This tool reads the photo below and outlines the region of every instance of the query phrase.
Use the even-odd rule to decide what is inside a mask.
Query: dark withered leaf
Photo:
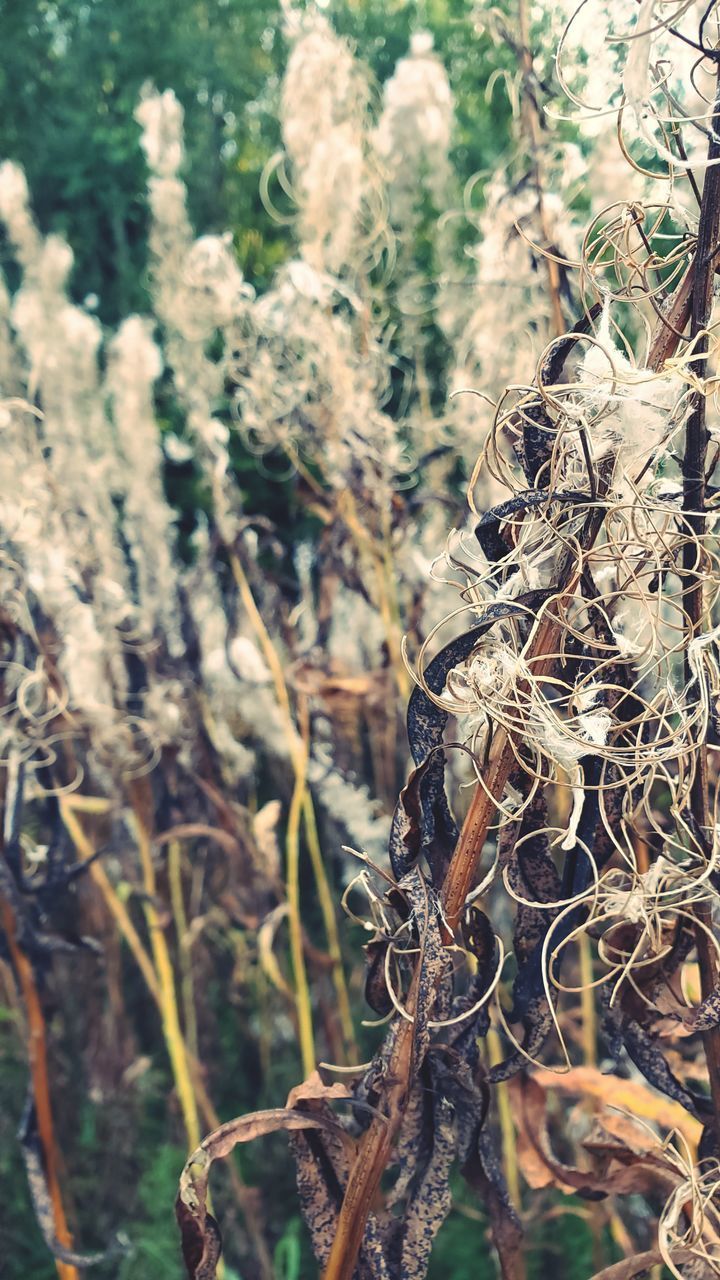
[[[680,1082],[671,1070],[659,1046],[638,1022],[629,1018],[623,1018],[621,1028],[624,1045],[629,1056],[651,1085],[678,1102],[692,1115],[701,1120],[703,1116],[703,1103]]]
[[[498,1254],[503,1280],[525,1280],[525,1267],[522,1255],[523,1231],[517,1212],[510,1198],[493,1134],[488,1124],[484,1124],[476,1131],[476,1139],[471,1152],[462,1169],[463,1176],[478,1193],[482,1203],[486,1206],[490,1218],[492,1239]]]
[[[495,1083],[508,1079],[538,1055],[553,1027],[553,1021],[543,982],[542,954],[545,937],[557,915],[557,909],[544,909],[519,903],[517,910],[512,944],[518,961],[518,970],[513,987],[513,1005],[512,1020],[523,1026],[523,1053],[516,1049],[490,1071],[490,1082]],[[544,793],[539,789],[527,805],[519,821],[514,824],[514,843],[504,851],[504,860],[510,885],[521,899],[552,904],[562,897],[561,880],[550,853],[547,832],[547,805]]]
[[[511,517],[522,517],[526,512],[548,505],[551,501],[569,504],[586,504],[589,494],[572,491],[550,491],[546,489],[531,489],[499,504],[484,513],[475,529],[476,536],[487,561],[492,564],[504,558],[511,548],[500,533],[501,523]],[[507,570],[508,575],[518,571],[517,566],[510,564]]]
[[[323,1266],[328,1260],[337,1229],[339,1212],[350,1166],[346,1146],[330,1132],[303,1130],[288,1133],[290,1149],[296,1162],[296,1182],[302,1215],[309,1232],[315,1259]],[[384,1242],[375,1217],[371,1214],[366,1225],[358,1272],[358,1280],[390,1280],[385,1255]]]
[[[393,1273],[388,1263],[386,1252],[385,1234],[381,1229],[376,1216],[371,1213],[368,1217],[359,1256],[360,1262],[357,1275],[359,1280],[395,1280]]]
[[[542,990],[535,998],[527,1001],[522,1022],[523,1028],[522,1051],[516,1050],[490,1070],[488,1078],[491,1085],[507,1080],[528,1066],[528,1060],[536,1060],[554,1026],[551,1009]]]
[[[420,790],[429,771],[435,764],[435,755],[432,753],[411,772],[405,787],[401,792],[392,820],[389,848],[390,860],[394,875],[399,880],[415,865],[422,853],[423,829],[423,797]]]
[[[497,960],[497,942],[488,917],[480,908],[473,904],[466,910],[461,926],[464,944],[477,961],[477,970],[472,976],[465,990],[454,998],[450,1012],[452,1017],[456,1018],[474,1007],[486,994],[495,975]],[[474,1014],[451,1027],[447,1034],[448,1041],[459,1051],[466,1064],[475,1069],[478,1057],[477,1038],[486,1036],[489,1025],[489,1006],[485,1005]]]
[[[196,1218],[184,1201],[176,1201],[176,1216],[180,1230],[182,1255],[189,1277],[193,1280],[215,1280],[218,1263],[222,1254],[222,1240],[218,1223],[210,1213],[204,1212],[201,1228]]]
[[[545,402],[535,393],[522,406],[522,445],[519,451],[520,459],[528,482],[534,485],[542,468],[550,461],[555,439],[555,425],[549,415]],[[565,362],[576,344],[579,336],[591,331],[593,322],[601,312],[601,306],[596,304],[575,323],[573,332],[558,338],[548,352],[540,373],[540,380],[542,385],[551,387],[560,380]]]
[[[424,1059],[429,1043],[429,1030],[428,1023],[434,1013],[436,1003],[441,996],[441,977],[450,973],[440,931],[439,899],[435,890],[416,868],[403,879],[400,886],[407,895],[411,905],[419,943],[420,953],[417,963],[418,985],[418,995],[415,1013],[415,1031],[413,1043],[413,1060],[416,1071]]]
[[[562,880],[558,877],[542,827],[545,822],[544,799],[539,797],[528,807],[526,828],[524,816],[518,835],[527,830],[530,837],[518,850],[514,850],[508,863],[509,874],[523,897],[536,901],[552,903],[579,893],[586,887],[591,871],[591,863],[583,851],[585,847],[592,848],[599,817],[598,784],[602,763],[599,758],[587,756],[581,762],[590,791],[586,792],[576,846],[567,852]],[[548,999],[548,989],[554,1005],[557,998],[555,988],[546,978],[545,940],[558,915],[558,910],[520,906],[516,919],[514,945],[519,961],[517,974],[513,986],[513,1008],[509,1019],[523,1026],[522,1052],[517,1050],[491,1070],[490,1078],[493,1083],[508,1079],[527,1064],[528,1059],[535,1060],[553,1029],[554,1021]],[[560,919],[553,935],[553,950],[560,948],[582,918],[584,908],[577,908]],[[558,978],[562,956],[554,962],[553,975]]]
[[[695,1031],[702,1032],[710,1030],[720,1025],[720,987],[716,987],[700,1004],[692,1020],[692,1026]]]
[[[365,999],[370,1008],[381,1017],[385,1017],[393,1008],[392,1001],[388,992],[385,974],[385,959],[389,944],[385,939],[374,939],[365,946],[367,961],[365,979]]]
[[[431,1118],[429,1114],[428,1095],[428,1083],[423,1070],[412,1083],[396,1146],[395,1157],[399,1170],[395,1183],[386,1198],[387,1207],[391,1207],[401,1202],[408,1193],[419,1164],[426,1158],[431,1144],[430,1134]]]
[[[456,1152],[457,1138],[454,1109],[448,1100],[434,1089],[432,1101],[432,1147],[431,1154],[405,1213],[405,1226],[402,1250],[401,1273],[403,1280],[424,1280],[434,1239],[451,1208],[451,1196],[449,1184],[450,1173]]]
[[[465,946],[474,956],[478,964],[478,969],[485,971],[494,961],[496,949],[496,942],[493,930],[486,913],[475,904],[471,904],[465,911],[461,924],[461,930]]]
[[[539,789],[522,815],[516,844],[508,862],[507,874],[509,883],[519,897],[532,902],[556,903],[562,896],[561,880],[549,851],[549,838],[545,829],[547,825],[547,806],[544,793]],[[518,904],[514,932],[513,945],[520,967],[544,938],[558,911],[528,906],[522,902]]]
[[[407,718],[408,739],[415,766],[426,766],[418,780],[418,791],[420,802],[420,849],[428,859],[432,873],[433,882],[437,887],[442,881],[459,832],[451,814],[444,787],[445,754],[442,748],[448,713],[437,705],[419,685],[409,699]],[[424,680],[430,692],[438,695],[442,692],[449,672],[467,659],[483,636],[499,621],[512,617],[525,617],[553,592],[543,590],[528,593],[512,602],[500,602],[487,608],[481,623],[445,646],[428,665],[424,672]],[[405,860],[396,867],[392,859],[395,852],[402,855],[405,847],[402,839],[394,837],[391,843],[391,861],[395,875],[399,880],[408,868]],[[403,831],[406,817],[401,814],[394,819],[393,831]]]
[[[341,1084],[326,1086],[316,1072],[288,1096],[288,1106],[326,1121],[326,1128],[290,1131],[287,1138],[296,1164],[296,1179],[301,1210],[310,1234],[314,1253],[319,1262],[324,1263],[329,1256],[337,1225],[337,1220],[353,1152],[353,1145],[345,1133],[340,1137],[335,1131],[335,1118],[329,1104],[329,1098],[347,1100],[350,1092]]]
[[[720,1154],[720,1145],[718,1142],[718,1137],[714,1122],[710,1121],[703,1129],[700,1140],[698,1144],[698,1163],[711,1160],[717,1160]]]

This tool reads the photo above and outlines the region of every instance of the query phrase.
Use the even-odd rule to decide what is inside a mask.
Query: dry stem
[[[40,999],[31,964],[18,942],[15,917],[9,903],[0,898],[0,916],[18,981],[23,995],[28,1025],[28,1058],[40,1140],[42,1147],[46,1178],[53,1212],[55,1238],[66,1248],[72,1248],[73,1243],[64,1211],[58,1175],[58,1159],[49,1087],[46,1028]],[[81,1280],[76,1267],[55,1259],[59,1280]]]
[[[706,531],[705,501],[706,497],[706,459],[708,440],[705,393],[698,391],[688,420],[683,467],[683,510],[690,537],[683,547],[683,603],[686,622],[685,675],[686,687],[693,687],[694,679],[689,660],[689,645],[703,633],[703,541]],[[720,229],[720,146],[712,137],[708,149],[708,158],[712,166],[706,169],[698,231],[695,277],[692,296],[691,339],[697,359],[693,364],[693,372],[700,381],[706,377],[708,345],[707,327],[711,316],[716,254]],[[712,828],[709,808],[707,742],[697,742],[690,803],[699,838],[706,845]],[[718,984],[717,958],[707,930],[712,928],[712,912],[708,902],[694,907],[698,923],[695,931],[703,998],[707,997]],[[720,1135],[720,1028],[712,1028],[704,1036],[715,1120],[716,1135]],[[715,103],[712,122],[713,131],[720,125],[720,94]]]
[[[382,1097],[386,1115],[372,1119],[359,1144],[357,1158],[349,1176],[332,1250],[323,1274],[323,1280],[351,1280],[354,1271],[367,1220],[403,1118],[413,1066],[414,1023],[403,1021],[397,1030],[392,1053],[386,1069],[387,1086]],[[475,882],[478,864],[489,827],[515,761],[513,745],[504,729],[497,728],[482,784],[477,785],[445,879],[441,893],[445,917],[451,930],[458,926],[466,899]],[[666,320],[661,322],[652,342],[647,365],[656,370],[673,354],[688,318],[693,278],[692,266],[681,281]],[[536,623],[528,648],[528,659],[536,675],[542,675],[551,667],[560,641],[561,622],[549,607]],[[590,510],[580,541],[583,552],[590,549],[605,520],[602,499],[612,477],[606,469],[599,486],[599,504]],[[577,570],[574,553],[569,551],[561,562],[556,603],[573,588]],[[414,1015],[418,996],[418,972],[417,968],[405,1003],[409,1014]]]

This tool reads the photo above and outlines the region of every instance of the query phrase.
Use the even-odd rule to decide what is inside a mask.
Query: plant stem
[[[517,1149],[517,1137],[510,1102],[509,1090],[507,1082],[502,1082],[496,1088],[498,1117],[500,1126],[503,1166],[509,1194],[512,1201],[517,1210],[521,1210],[521,1193]],[[486,1039],[489,1063],[491,1067],[502,1061],[503,1051],[499,1034],[493,1026],[489,1028]]]
[[[0,918],[25,1006],[28,1030],[28,1056],[33,1094],[48,1190],[52,1206],[54,1235],[59,1243],[67,1248],[72,1248],[73,1243],[65,1215],[58,1176],[58,1157],[50,1096],[47,1051],[46,1025],[31,963],[18,942],[15,917],[9,903],[0,898]],[[80,1280],[76,1266],[54,1259],[59,1280]]]
[[[134,958],[152,996],[159,1009],[161,1001],[157,978],[148,954],[125,906],[98,860],[92,860],[95,852],[74,811],[74,796],[62,796],[59,803],[62,820],[70,836],[76,851],[84,861],[89,862],[88,873],[97,885],[106,905]]]
[[[149,799],[145,779],[131,784],[130,793],[142,870],[145,898],[144,907],[160,994],[163,1028],[185,1126],[189,1151],[195,1150],[200,1141],[200,1124],[186,1047],[181,1031],[173,969],[166,938],[156,907],[156,883],[152,852]]]
[[[694,685],[695,675],[690,664],[690,644],[701,636],[703,629],[703,578],[706,484],[705,474],[708,439],[705,391],[697,390],[687,424],[683,465],[683,511],[688,538],[683,547],[682,592],[686,634],[685,657],[685,682],[688,689]],[[693,354],[693,373],[700,382],[706,377],[709,345],[707,329],[711,316],[716,255],[720,226],[720,146],[715,140],[715,132],[720,125],[720,89],[713,110],[712,131],[707,160],[717,162],[706,169],[699,219],[691,313],[691,343]],[[698,837],[706,849],[713,838],[709,804],[707,743],[704,737],[696,743],[690,803]],[[709,903],[696,905],[696,942],[703,998],[707,997],[718,984],[717,958],[706,929],[712,928],[712,913]],[[720,1135],[720,1028],[714,1028],[703,1035],[715,1120],[716,1137]]]
[[[310,792],[306,790],[303,806],[303,815],[305,835],[316,882],[319,903],[324,920],[328,946],[328,952],[333,963],[332,975],[337,1001],[338,1015],[347,1052],[355,1058],[357,1051],[354,1035],[354,1029],[347,987],[345,983],[340,938],[335,909],[323,862],[313,802]]]
[[[579,957],[582,988],[581,995],[581,1014],[583,1061],[585,1066],[593,1067],[597,1066],[597,1043],[596,1010],[592,985],[593,979],[593,970],[591,944],[587,934],[582,932],[579,941]]]
[[[163,1020],[163,994],[151,960],[125,907],[99,861],[93,861],[88,869],[99,888],[106,905],[137,964],[160,1015]],[[243,1213],[249,1237],[259,1262],[262,1280],[273,1280],[272,1260],[260,1225],[256,1220],[256,1211],[252,1193],[244,1184],[236,1168],[230,1165],[230,1178],[235,1196]],[[62,818],[79,856],[85,861],[93,858],[95,850],[73,810],[88,808],[85,797],[72,795],[60,797]],[[202,1076],[202,1067],[195,1056],[179,1036],[190,1069],[195,1096],[208,1130],[212,1131],[220,1126],[221,1120],[207,1092]],[[71,1276],[61,1277],[61,1280],[80,1280],[74,1271]]]
[[[299,823],[302,814],[330,956],[333,962],[333,976],[342,1031],[348,1048],[353,1045],[354,1037],[348,992],[344,973],[336,915],[318,836],[312,797],[307,785],[308,746],[298,732],[281,661],[255,601],[250,584],[236,552],[228,551],[232,572],[242,600],[271,673],[278,703],[286,723],[288,746],[295,777],[286,833],[287,887],[291,949],[303,1069],[307,1075],[315,1068],[315,1059],[310,994],[305,963],[299,897]]]
[[[358,1146],[358,1154],[349,1175],[331,1252],[323,1274],[323,1280],[351,1280],[370,1208],[374,1200],[404,1114],[412,1068],[414,1029],[412,1022],[403,1021],[397,1031],[386,1073],[386,1086],[383,1096],[385,1115],[373,1117]],[[443,914],[451,932],[457,927],[469,892],[475,882],[478,864],[492,818],[515,761],[513,745],[505,731],[498,726],[482,783],[477,785],[442,887]],[[647,366],[658,370],[673,353],[688,317],[693,276],[692,266],[681,282],[665,321],[661,322],[652,340]],[[561,622],[553,612],[548,609],[537,622],[527,650],[537,676],[543,675],[552,667],[560,642]],[[575,552],[570,550],[559,565],[556,601],[573,589],[578,576]],[[590,510],[580,539],[583,550],[590,550],[602,526],[605,514],[601,502]],[[413,1017],[418,996],[419,971],[417,967],[406,1000],[406,1011]],[[603,497],[611,481],[612,471],[607,469],[600,478],[599,497]]]
[[[291,955],[295,987],[301,1060],[305,1078],[311,1074],[316,1064],[310,992],[305,964],[299,882],[300,836],[300,826],[306,786],[304,773],[297,772],[288,813],[286,834],[287,882],[286,886]]]
[[[182,883],[182,848],[179,840],[171,840],[168,845],[168,876],[171,902],[176,930],[185,1036],[190,1052],[194,1058],[198,1059],[198,1041],[191,957],[189,947],[188,930]]]

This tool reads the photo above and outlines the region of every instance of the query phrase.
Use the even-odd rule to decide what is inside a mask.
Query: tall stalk
[[[359,1144],[357,1157],[348,1179],[331,1253],[323,1274],[323,1280],[351,1280],[370,1211],[392,1151],[404,1115],[412,1066],[414,1028],[412,1022],[402,1021],[395,1037],[387,1073],[388,1085],[384,1093],[384,1114],[372,1119]],[[458,928],[468,895],[476,882],[478,866],[487,835],[516,761],[516,746],[507,731],[499,726],[494,733],[490,755],[475,790],[443,883],[441,892],[447,944]],[[564,591],[569,593],[575,586],[575,552],[571,548],[561,560],[557,570],[558,585],[552,608],[537,620],[525,650],[535,678],[549,674],[559,657],[562,627],[557,611]],[[658,327],[651,348],[647,365],[656,370],[672,355],[689,315],[694,276],[691,268],[680,284],[666,318]],[[602,528],[605,512],[600,504],[590,509],[580,540],[583,551],[590,550]],[[404,1004],[411,1017],[417,1006],[419,965]],[[612,468],[606,465],[598,497],[602,498],[612,478]]]
[[[137,931],[125,906],[99,860],[92,842],[78,819],[76,811],[105,812],[108,804],[100,798],[74,795],[61,797],[61,816],[79,858],[88,865],[88,870],[99,890],[106,907],[135,961],[161,1018],[163,1029],[167,1028],[168,995],[155,969],[153,961]],[[166,1038],[166,1043],[179,1097],[184,1100],[183,1113],[186,1125],[196,1123],[198,1109],[207,1128],[218,1129],[221,1120],[206,1089],[203,1070],[191,1045],[186,1044],[178,1022],[172,1052]],[[236,1167],[230,1165],[230,1179],[234,1194],[244,1216],[247,1232],[259,1264],[262,1280],[273,1280],[272,1260],[258,1217],[257,1208],[252,1191],[243,1182]],[[183,1079],[183,1095],[175,1073],[178,1061],[184,1061],[191,1075],[193,1100],[188,1107],[187,1082]],[[78,1280],[74,1275],[61,1276],[61,1280]]]
[[[717,131],[720,127],[720,72],[717,94],[710,123],[711,133],[699,220],[691,317],[692,371],[701,386],[695,393],[686,428],[683,468],[683,512],[689,536],[683,547],[683,602],[686,630],[684,657],[686,689],[693,690],[696,676],[691,667],[690,646],[703,634],[705,619],[703,596],[704,540],[706,533],[706,462],[709,437],[706,420],[706,389],[702,384],[707,375],[709,343],[707,328],[710,323],[720,230],[720,142]],[[696,836],[706,853],[712,843],[712,824],[709,801],[707,740],[703,736],[696,743],[690,801]],[[717,954],[709,939],[713,926],[711,904],[704,902],[695,905],[697,924],[695,932],[703,998],[708,997],[718,985]],[[720,1026],[705,1032],[703,1039],[708,1065],[716,1134],[720,1135]]]
[[[278,704],[286,727],[287,743],[294,775],[294,783],[286,829],[286,868],[289,923],[302,1063],[305,1074],[313,1070],[316,1062],[310,991],[305,963],[301,914],[299,875],[301,822],[303,822],[318,893],[318,897],[332,963],[332,975],[338,1002],[338,1014],[346,1046],[351,1047],[355,1041],[336,916],[326,870],[319,843],[313,803],[307,780],[308,746],[297,729],[281,661],[258,608],[247,576],[236,553],[229,552],[231,569],[243,603],[272,676]]]
[[[25,1005],[28,1034],[28,1056],[33,1097],[53,1218],[53,1232],[58,1242],[66,1249],[72,1249],[73,1243],[66,1217],[59,1180],[59,1154],[56,1142],[52,1105],[50,1096],[46,1024],[32,966],[18,940],[15,920],[10,904],[0,897],[0,919]],[[55,1264],[59,1280],[81,1280],[76,1266],[56,1258]]]

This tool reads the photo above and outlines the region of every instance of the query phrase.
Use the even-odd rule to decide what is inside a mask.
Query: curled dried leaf
[[[257,1112],[225,1123],[207,1137],[188,1159],[181,1175],[176,1207],[176,1215],[180,1229],[183,1258],[190,1280],[214,1280],[222,1250],[219,1227],[207,1209],[207,1194],[210,1171],[215,1160],[226,1157],[238,1145],[280,1131],[291,1133],[306,1130],[327,1130],[344,1138],[344,1132],[336,1120],[312,1111],[305,1112],[290,1107]],[[315,1086],[310,1085],[311,1094]]]

